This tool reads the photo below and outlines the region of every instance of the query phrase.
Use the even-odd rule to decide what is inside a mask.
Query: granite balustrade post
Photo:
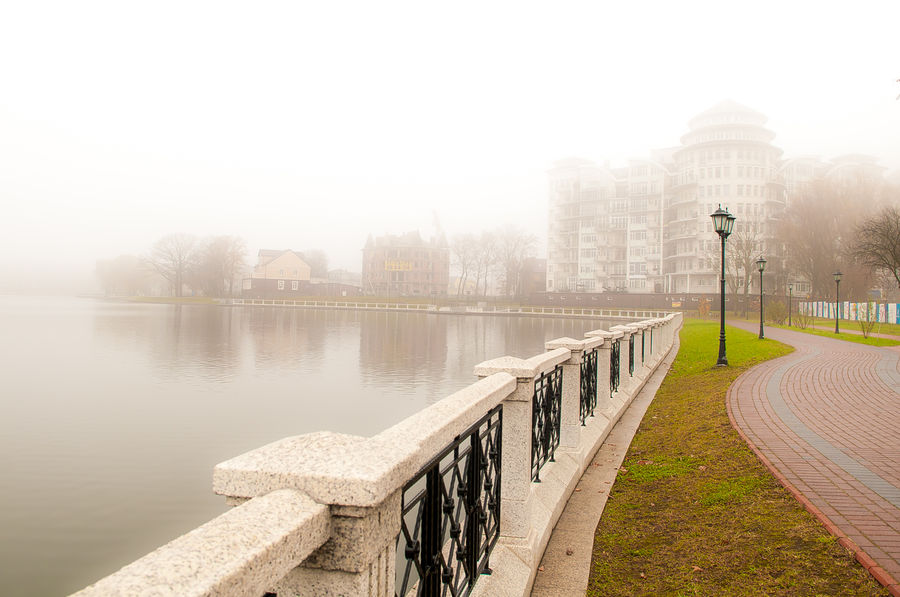
[[[621,333],[620,344],[620,365],[619,369],[620,375],[619,393],[624,394],[630,394],[632,388],[636,382],[634,374],[629,372],[629,355],[630,353],[629,340],[633,333],[633,329],[624,325],[610,327],[610,331]]]
[[[581,369],[586,353],[593,350],[602,344],[602,338],[590,338],[586,340],[579,340],[563,337],[545,343],[545,350],[550,351],[560,348],[570,350],[570,358],[562,364],[563,371],[561,415],[560,442],[560,447],[574,449],[580,445],[582,423],[581,418],[581,390],[582,380]]]
[[[331,505],[332,523],[332,536],[325,544],[279,581],[273,584],[273,592],[280,596],[305,597],[356,595],[371,597],[393,597],[395,588],[395,570],[397,558],[397,532],[400,527],[401,505],[401,491],[397,491],[376,507],[366,508]]]
[[[570,350],[563,348],[559,348],[526,360],[508,356],[486,361],[475,366],[474,374],[482,379],[496,373],[507,373],[516,378],[516,389],[503,400],[502,459],[500,536],[526,540],[532,530],[529,521],[533,497],[532,487],[532,407],[536,380],[541,374],[570,359]]]
[[[580,438],[580,399],[581,377],[581,365],[585,347],[583,342],[568,337],[564,337],[545,342],[545,349],[549,351],[561,348],[571,351],[569,359],[562,363],[562,386],[560,428],[560,447],[573,448],[578,445]]]
[[[589,331],[584,335],[588,338],[594,338],[602,340],[602,344],[599,345],[599,350],[597,363],[598,369],[597,377],[598,395],[598,402],[597,409],[601,412],[608,412],[612,407],[612,402],[613,394],[611,390],[610,365],[612,350],[612,345],[622,334],[615,332],[611,332],[600,329]]]
[[[318,503],[330,506],[332,532],[328,540],[282,579],[273,579],[271,592],[298,597],[356,595],[368,597],[394,597],[397,536],[401,521],[402,481],[397,481],[397,475],[406,476],[405,470],[412,468],[416,445],[391,439],[367,438],[329,432],[318,432],[279,440],[216,465],[213,475],[213,490],[226,497],[226,503],[233,505],[283,487],[298,488]]]
[[[646,357],[646,350],[647,346],[644,344],[646,336],[645,331],[649,324],[644,321],[630,324],[629,327],[633,330],[635,355],[634,356],[634,364],[635,376],[640,381],[644,380],[648,377],[650,369]]]
[[[656,319],[654,324],[653,339],[654,366],[660,362],[665,351],[665,329],[666,325],[665,321],[661,319]]]

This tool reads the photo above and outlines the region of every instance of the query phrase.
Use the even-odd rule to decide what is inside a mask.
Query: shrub
[[[765,305],[765,315],[767,320],[775,323],[781,325],[787,321],[788,313],[786,304],[779,300],[772,300]]]

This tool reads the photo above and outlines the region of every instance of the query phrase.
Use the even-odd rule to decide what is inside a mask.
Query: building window
[[[285,281],[283,280],[278,280],[277,282],[277,286],[278,290],[284,290],[285,286]]]
[[[291,288],[292,286],[292,290],[297,291],[299,288],[299,282],[297,281],[292,281]]]

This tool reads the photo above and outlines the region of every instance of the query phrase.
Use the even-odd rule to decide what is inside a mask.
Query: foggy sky
[[[0,290],[18,273],[91,272],[97,259],[148,252],[154,241],[168,232],[242,235],[254,259],[258,248],[323,248],[333,266],[359,271],[365,236],[418,229],[430,236],[435,212],[446,234],[494,228],[508,222],[544,238],[546,230],[546,171],[555,160],[573,155],[598,160],[648,157],[650,149],[677,145],[691,117],[727,98],[766,114],[777,145],[789,156],[865,153],[877,156],[884,167],[900,169],[900,63],[895,28],[900,7],[895,1],[872,2],[634,3],[430,3],[6,2],[0,13]]]

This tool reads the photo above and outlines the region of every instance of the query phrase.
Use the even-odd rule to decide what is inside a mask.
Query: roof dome
[[[763,114],[739,103],[729,99],[721,102],[695,116],[688,123],[689,129],[693,131],[708,126],[727,124],[740,124],[762,126],[767,122],[767,117]]]

